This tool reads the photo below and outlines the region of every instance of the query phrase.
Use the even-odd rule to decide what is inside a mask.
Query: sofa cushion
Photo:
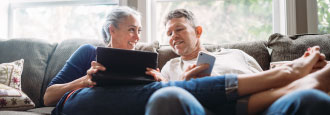
[[[41,108],[37,108],[28,110],[26,110],[30,112],[43,114],[50,115],[52,111],[55,107],[39,107]]]
[[[136,45],[135,50],[146,51],[153,52],[157,52],[157,50],[159,47],[159,42],[157,41],[153,41],[155,42],[148,43],[144,43],[140,42]]]
[[[38,113],[23,111],[0,111],[0,115],[47,115],[45,114]]]
[[[258,63],[263,70],[268,70],[269,68],[270,57],[266,46],[266,42],[264,41],[253,41],[249,42],[246,42],[232,43],[216,45],[205,45],[206,50],[213,52],[214,51],[220,51],[221,48],[234,49],[238,49],[243,51],[253,57]]]
[[[271,58],[271,62],[282,61],[289,61],[293,60],[302,56],[307,49],[308,48],[317,45],[319,45],[321,49],[320,51],[325,54],[327,58],[325,59],[329,60],[330,58],[330,34],[319,35],[307,34],[301,34],[289,36],[282,35],[277,33],[274,34],[270,36],[267,44],[270,49],[272,49]]]
[[[2,39],[1,41],[0,39],[0,53],[1,51],[0,59],[0,63],[2,63],[14,61],[20,59],[24,59],[24,67],[23,65],[24,71],[23,69],[21,80],[23,93],[24,91],[33,101],[36,105],[38,108],[39,104],[39,103],[41,87],[43,84],[42,82],[44,77],[47,65],[48,60],[51,55],[53,52],[57,44],[52,44],[40,39],[14,39],[6,40]],[[3,52],[7,52],[4,56]]]
[[[235,43],[223,44],[219,45],[219,47],[233,49],[239,49],[243,51],[251,56],[256,60],[263,70],[267,70],[269,69],[270,57],[268,50],[266,46],[266,41],[252,41],[248,42],[243,42]],[[211,47],[214,51],[214,49],[217,49],[213,47],[215,46]]]

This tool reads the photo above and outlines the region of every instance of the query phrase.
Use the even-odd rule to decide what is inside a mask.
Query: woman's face
[[[134,49],[138,41],[140,40],[141,24],[140,20],[135,17],[131,15],[130,15],[125,18],[123,18],[119,21],[118,25],[118,29],[113,26],[110,27],[109,30],[112,37],[110,43],[112,48],[118,48],[132,50]]]

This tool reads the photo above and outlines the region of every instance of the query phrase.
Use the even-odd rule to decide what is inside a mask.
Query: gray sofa
[[[97,46],[105,46],[101,40],[77,39],[67,40],[60,43],[51,43],[38,39],[27,38],[25,39],[12,39],[8,40],[4,39],[0,39],[0,63],[10,62],[23,58],[25,61],[21,80],[22,84],[22,89],[32,100],[36,104],[36,108],[25,111],[0,111],[0,114],[20,115],[23,114],[49,114],[54,107],[45,107],[43,104],[43,95],[48,85],[51,80],[63,66],[72,53],[80,46],[83,44],[91,44]],[[285,61],[292,60],[301,56],[307,48],[316,45],[322,46],[321,52],[326,54],[328,61],[330,58],[330,34],[322,35],[303,35],[285,36],[278,34],[274,34],[270,36],[268,41],[245,42],[228,44],[204,45],[210,52],[219,51],[220,48],[226,48],[241,49],[256,59],[261,66],[263,70],[269,69],[270,63],[277,61]],[[169,46],[164,45],[160,45],[156,42],[147,44],[139,43],[136,50],[144,50],[156,52],[159,54],[159,68],[161,69],[164,64],[170,59],[178,56],[173,52]]]

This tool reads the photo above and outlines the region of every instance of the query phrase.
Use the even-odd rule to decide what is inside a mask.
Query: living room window
[[[328,0],[317,0],[318,18],[318,33],[324,34],[329,33],[330,33],[330,1]]]
[[[75,0],[45,0],[47,1],[21,2],[15,2],[10,4],[9,23],[9,38],[37,38],[46,39],[51,42],[59,42],[65,39],[76,38],[80,38],[97,39],[101,38],[101,33],[100,35],[102,25],[107,12],[104,11],[110,11],[111,9],[119,4],[119,0],[96,0],[92,1],[82,0],[79,1]]]
[[[272,0],[202,0],[204,1],[196,0],[153,0],[152,5],[151,11],[153,20],[156,20],[152,24],[152,38],[156,38],[162,44],[167,44],[168,40],[165,35],[164,18],[168,12],[174,9],[183,8],[187,9],[193,12],[197,20],[197,23],[203,27],[203,33],[201,39],[203,43],[209,44],[213,44],[226,43],[247,41],[262,40],[267,40],[269,35],[273,34],[272,19]]]
[[[171,10],[179,8],[185,8],[194,12],[198,22],[203,28],[202,42],[208,44],[214,44],[236,42],[260,40],[267,40],[269,35],[273,33],[279,33],[287,35],[292,35],[297,33],[296,26],[297,20],[295,16],[297,11],[295,11],[296,3],[301,1],[287,0],[288,1],[277,0],[201,0],[110,0],[27,0],[3,0],[0,5],[0,38],[35,38],[48,39],[54,42],[58,42],[63,39],[74,38],[83,38],[96,39],[100,37],[100,28],[107,11],[111,10],[114,6],[125,5],[135,8],[142,13],[142,23],[143,29],[140,42],[149,42],[157,40],[162,44],[167,44],[167,41],[164,30],[165,28],[163,23],[165,15]],[[314,6],[311,8],[307,8],[308,33],[330,33],[330,19],[329,0],[306,0],[307,7]]]

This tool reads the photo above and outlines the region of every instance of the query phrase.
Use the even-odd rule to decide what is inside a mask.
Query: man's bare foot
[[[325,59],[325,55],[320,53],[320,48],[319,46],[315,46],[311,48],[310,48],[305,52],[303,56],[299,58],[294,60],[290,63],[287,64],[283,67],[286,73],[287,71],[289,76],[287,76],[288,80],[293,81],[301,78],[305,76],[313,71],[318,68],[323,68],[327,63]]]

